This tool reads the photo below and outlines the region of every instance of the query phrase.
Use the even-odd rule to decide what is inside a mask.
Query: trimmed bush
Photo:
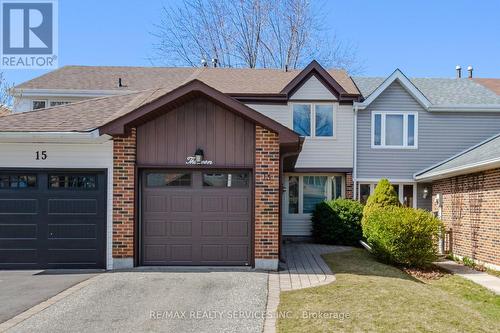
[[[369,215],[371,210],[382,207],[391,206],[400,206],[398,195],[393,187],[387,179],[381,179],[375,188],[373,194],[368,197],[366,204],[363,211],[363,217],[362,224],[364,224],[366,220]]]
[[[359,241],[362,237],[362,231],[361,222],[363,211],[363,205],[356,201],[345,199],[335,199],[337,200],[327,201],[318,204],[312,214],[313,234],[316,242],[328,244],[345,245],[359,245]]]
[[[427,266],[436,259],[437,251],[437,240],[442,229],[442,223],[429,212],[419,209],[394,206],[386,206],[372,209],[364,221],[363,226],[363,233],[368,243],[372,248],[374,254],[380,259],[390,263],[408,266],[421,267]]]

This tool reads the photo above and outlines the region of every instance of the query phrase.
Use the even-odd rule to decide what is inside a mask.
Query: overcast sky
[[[328,28],[343,40],[357,45],[359,58],[363,63],[365,76],[387,76],[397,67],[410,76],[431,77],[454,77],[456,64],[460,64],[464,68],[473,64],[476,77],[500,77],[500,1],[488,0],[467,1],[463,0],[393,0],[358,0],[340,1],[324,1]],[[59,0],[59,65],[120,65],[149,66],[155,40],[151,33],[154,29],[154,23],[160,21],[162,4],[175,3],[179,1],[153,0],[87,0],[83,1]],[[17,84],[45,73],[40,70],[5,70],[7,81]]]

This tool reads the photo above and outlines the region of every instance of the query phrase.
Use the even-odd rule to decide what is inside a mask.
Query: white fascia
[[[84,90],[62,89],[11,89],[11,94],[15,96],[28,97],[36,97],[40,96],[49,97],[84,97],[91,98],[107,96],[114,95],[119,95],[131,93],[136,92],[133,90]]]
[[[99,135],[99,129],[87,132],[0,132],[0,143],[31,143],[29,142],[38,143],[102,143],[106,141],[111,140],[111,136],[107,135]]]

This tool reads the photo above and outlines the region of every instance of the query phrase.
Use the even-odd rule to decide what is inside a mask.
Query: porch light
[[[198,148],[195,152],[195,160],[197,164],[201,164],[202,160],[203,162],[204,155],[204,151],[202,149]]]
[[[423,199],[426,199],[427,198],[429,193],[429,190],[426,186],[423,190]]]

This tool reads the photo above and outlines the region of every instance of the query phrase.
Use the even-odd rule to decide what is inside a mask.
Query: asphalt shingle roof
[[[456,171],[461,169],[465,169],[471,166],[471,165],[483,163],[500,158],[500,134],[499,134],[474,147],[467,150],[450,159],[446,160],[440,164],[417,175],[417,176],[425,178],[427,176],[438,173],[446,173],[449,171]]]
[[[149,103],[173,90],[169,88],[160,88],[131,93],[84,100],[69,104],[43,109],[19,113],[14,113],[0,118],[0,131],[8,132],[86,132],[91,131],[140,107]]]
[[[462,105],[467,104],[471,105],[476,104],[495,104],[500,105],[500,96],[485,87],[474,80],[466,79],[436,78],[410,78],[410,80],[427,98],[433,105]],[[361,93],[366,98],[386,79],[381,77],[352,77]]]
[[[175,88],[192,80],[196,79],[224,93],[231,94],[277,94],[302,71],[298,70],[285,71],[276,69],[224,68],[160,67],[125,67],[103,66],[65,66],[61,68],[16,86],[15,89],[58,89],[81,90],[139,91],[161,87]],[[336,69],[328,69],[328,73],[350,94],[360,94],[349,76],[345,71]],[[118,87],[118,81],[121,77],[124,87]]]

